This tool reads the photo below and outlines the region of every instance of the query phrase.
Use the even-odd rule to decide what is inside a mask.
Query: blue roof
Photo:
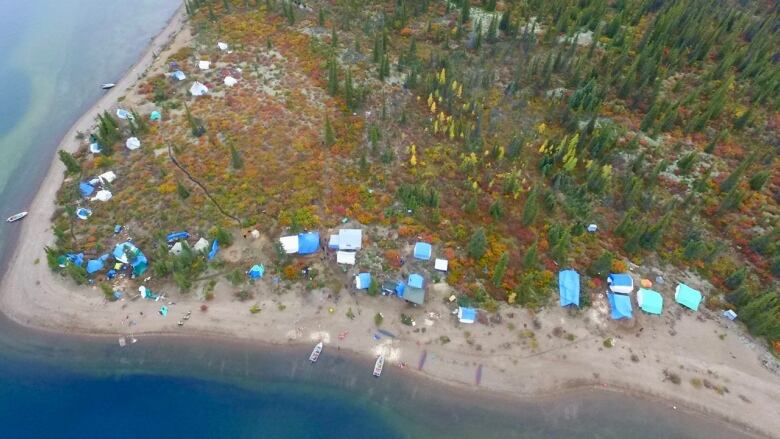
[[[371,277],[370,273],[359,273],[357,276],[360,284],[355,286],[359,289],[368,289],[371,283]]]
[[[623,273],[614,274],[616,273],[610,273],[608,277],[608,284],[615,286],[624,286],[629,287],[633,286],[633,280],[629,274]]]
[[[702,294],[698,291],[684,284],[680,283],[676,289],[675,296],[675,300],[682,305],[687,307],[695,311],[698,310],[698,307],[702,299]]]
[[[630,296],[621,294],[608,293],[608,299],[610,306],[612,319],[616,320],[632,318],[632,308]]]
[[[407,282],[410,287],[417,288],[423,288],[424,280],[422,276],[418,274],[411,274],[409,277],[408,282]]]
[[[81,194],[83,197],[87,197],[91,195],[94,192],[95,188],[91,185],[90,184],[85,182],[81,182],[79,185],[79,189]]]
[[[637,300],[642,310],[648,313],[659,315],[661,314],[663,307],[663,298],[660,293],[649,289],[640,288],[637,293]]]
[[[413,254],[415,258],[423,260],[430,260],[432,252],[432,248],[431,244],[423,242],[417,242],[414,247]]]
[[[564,270],[559,272],[560,306],[564,307],[566,306],[573,305],[579,307],[580,287],[580,276],[575,270]]]
[[[299,244],[298,249],[298,254],[311,254],[317,252],[319,248],[320,244],[320,237],[319,232],[314,232],[302,233],[298,235]]]
[[[168,242],[177,241],[182,239],[186,239],[190,237],[189,233],[185,231],[178,231],[180,232],[175,232],[169,233],[166,237],[166,241]]]
[[[264,267],[263,265],[259,265],[255,264],[249,271],[248,274],[251,279],[258,279],[263,277],[264,273]]]

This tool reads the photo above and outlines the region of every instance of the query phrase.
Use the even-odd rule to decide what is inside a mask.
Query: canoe
[[[7,218],[7,222],[9,223],[14,222],[20,220],[29,214],[28,213],[27,211],[24,211],[11,216],[12,217]]]

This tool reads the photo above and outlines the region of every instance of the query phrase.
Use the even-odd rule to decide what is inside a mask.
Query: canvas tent
[[[458,315],[459,322],[469,324],[473,324],[476,320],[477,312],[475,308],[459,307],[457,317]]]
[[[355,276],[355,285],[357,289],[368,289],[371,283],[371,277],[370,273],[360,273]]]
[[[431,244],[423,242],[417,242],[414,247],[413,255],[417,259],[426,260],[430,260],[432,252],[432,248]]]
[[[207,93],[208,89],[205,85],[201,83],[196,81],[191,86],[189,90],[192,95],[195,96],[201,96]]]
[[[362,248],[362,229],[340,229],[338,235],[338,250],[358,250]]]
[[[633,279],[629,274],[625,273],[610,273],[607,280],[610,290],[614,293],[625,294],[629,294],[633,292],[634,285]]]
[[[209,241],[202,237],[194,244],[193,249],[197,252],[207,252],[209,248]]]
[[[437,259],[439,258],[435,259],[434,269],[438,271],[442,271],[446,272],[448,269],[448,260],[446,259]]]
[[[238,81],[237,79],[231,76],[226,76],[224,79],[224,84],[229,87],[231,87],[235,85]]]
[[[218,42],[217,45],[218,48],[223,51],[227,51],[229,47],[227,43],[222,42]]]
[[[356,253],[347,251],[337,251],[337,263],[351,265],[355,265],[356,261]]]
[[[99,190],[91,200],[94,201],[96,200],[105,202],[111,199],[112,198],[112,194],[110,191],[106,190]]]
[[[170,253],[177,256],[181,254],[183,251],[183,247],[182,242],[176,242],[171,248],[168,253]]]
[[[171,77],[179,81],[186,79],[186,75],[181,70],[177,70],[171,73]]]
[[[210,67],[210,61],[204,60],[200,60],[198,64],[200,70],[208,70]]]
[[[611,313],[611,318],[615,320],[628,319],[632,318],[632,309],[631,300],[628,295],[623,294],[607,293],[608,301],[610,305]]]
[[[640,308],[647,313],[659,315],[661,314],[663,307],[663,298],[660,293],[650,289],[640,288],[637,293],[637,303]]]
[[[580,275],[574,270],[563,270],[559,272],[560,307],[573,306],[579,307],[580,289]]]
[[[280,237],[280,241],[281,245],[286,254],[294,254],[298,252],[299,248],[299,240],[297,235],[292,235],[290,236],[286,236]]]
[[[411,274],[408,279],[407,283],[409,287],[416,288],[423,288],[424,282],[424,280],[422,276],[418,274]]]
[[[695,311],[698,310],[699,305],[702,299],[702,294],[698,291],[686,285],[681,283],[676,287],[675,294],[675,300],[682,305],[686,307]]]
[[[140,148],[141,144],[140,140],[136,137],[131,137],[126,140],[126,145],[127,149],[131,150],[135,150],[139,148]]]
[[[320,237],[319,232],[313,232],[300,233],[298,236],[298,253],[304,255],[312,254],[319,250],[320,242]]]
[[[112,171],[108,171],[104,173],[103,173],[98,176],[98,179],[104,184],[110,183],[114,181],[117,177],[115,173]]]

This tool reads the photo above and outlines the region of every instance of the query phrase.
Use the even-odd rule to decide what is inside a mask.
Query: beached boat
[[[310,355],[309,360],[313,363],[317,361],[322,351],[323,347],[323,343],[319,342],[314,348]]]
[[[105,83],[101,85],[101,87],[102,89],[107,90],[112,88],[116,86],[116,84],[114,83]]]
[[[28,213],[27,211],[24,211],[11,216],[7,218],[7,222],[9,223],[14,222],[20,220],[29,214]]]
[[[380,376],[382,372],[384,361],[384,355],[380,355],[377,359],[374,367],[373,374],[374,377],[380,377]]]

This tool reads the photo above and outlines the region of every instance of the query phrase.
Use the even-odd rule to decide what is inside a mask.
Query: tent
[[[332,250],[338,250],[339,246],[339,235],[337,234],[331,234],[329,238],[328,248]]]
[[[153,121],[157,121],[161,120],[161,112],[156,110],[154,111],[152,111],[150,115],[150,120]]]
[[[210,61],[204,60],[200,60],[198,64],[199,68],[202,70],[208,70],[210,67]]]
[[[86,266],[86,270],[88,274],[92,274],[103,269],[104,267],[104,262],[100,259],[93,259],[95,260],[90,260],[88,261]]]
[[[320,242],[320,237],[319,232],[309,232],[305,233],[300,233],[298,236],[298,253],[304,255],[312,254],[319,250]]]
[[[341,251],[337,251],[337,263],[351,265],[355,265],[356,261],[356,252]]]
[[[686,307],[695,311],[698,310],[699,305],[702,299],[702,294],[698,291],[686,285],[681,283],[676,287],[675,294],[675,300],[682,305]]]
[[[91,200],[94,201],[96,200],[105,202],[111,199],[112,198],[112,194],[110,191],[106,190],[99,190]]]
[[[446,272],[448,269],[448,260],[446,259],[437,259],[439,258],[435,259],[434,269],[438,271],[442,271]]]
[[[423,288],[424,282],[424,280],[422,276],[418,274],[411,274],[408,279],[408,283],[409,287],[416,288]]]
[[[102,149],[99,143],[95,142],[89,144],[89,151],[94,154],[97,154],[102,152]]]
[[[425,290],[422,288],[417,288],[410,286],[405,288],[402,296],[398,296],[407,301],[415,304],[420,305],[424,304],[425,294]]]
[[[204,253],[208,251],[209,247],[209,241],[202,237],[194,244],[193,249],[196,252],[202,252]]]
[[[79,190],[82,196],[85,197],[89,197],[94,192],[95,188],[91,185],[90,184],[85,182],[81,182],[80,184],[79,182]]]
[[[208,254],[207,258],[210,262],[213,259],[219,250],[219,244],[217,240],[215,239],[212,243],[211,248]]]
[[[560,297],[559,301],[561,307],[572,306],[579,307],[580,291],[580,275],[574,270],[563,270],[559,272],[559,287]]]
[[[223,51],[227,51],[229,48],[228,44],[223,42],[218,42],[217,45],[218,48]]]
[[[169,243],[180,240],[189,238],[190,236],[189,232],[183,231],[178,231],[180,232],[175,232],[169,233],[166,237],[166,241]]]
[[[338,237],[338,250],[358,250],[362,248],[362,230],[358,229],[340,229]]]
[[[87,208],[80,208],[76,210],[76,216],[80,219],[85,220],[89,218],[92,214],[92,210]]]
[[[263,277],[264,273],[264,267],[263,265],[259,265],[255,264],[257,265],[252,266],[250,270],[248,271],[248,275],[250,279],[259,279]]]
[[[171,77],[179,81],[186,79],[186,76],[181,70],[177,70],[171,73]]]
[[[98,178],[101,182],[101,183],[105,184],[113,182],[117,177],[115,173],[112,171],[108,171],[104,173],[99,175]]]
[[[195,96],[201,96],[207,93],[208,89],[205,85],[201,83],[196,81],[191,86],[189,90],[192,95]]]
[[[231,76],[226,76],[224,79],[224,84],[229,87],[231,87],[235,85],[238,81],[237,79]]]
[[[148,267],[148,261],[144,254],[130,242],[128,241],[116,245],[112,254],[115,260],[126,264],[129,263],[133,268],[133,276],[139,276],[145,272]]]
[[[183,251],[183,247],[182,242],[176,242],[171,248],[168,252],[177,256],[181,254]]]
[[[737,317],[737,315],[733,310],[729,309],[723,312],[723,316],[727,318],[732,321],[734,321]]]
[[[140,148],[141,144],[140,140],[136,137],[131,137],[127,139],[126,144],[127,149],[131,150],[135,150],[139,148]]]
[[[116,111],[116,114],[119,119],[127,120],[128,119],[133,121],[134,117],[131,113],[126,110],[118,108]]]
[[[296,254],[299,250],[299,239],[297,235],[292,235],[290,236],[286,236],[280,237],[279,241],[280,241],[282,247],[286,254]]]
[[[476,320],[477,312],[475,308],[459,307],[457,315],[460,323],[473,324]]]
[[[663,298],[661,294],[653,290],[642,288],[640,288],[637,293],[637,303],[640,308],[647,313],[659,315],[661,314],[663,307]]]
[[[66,253],[64,256],[65,260],[78,266],[82,266],[84,262],[84,254],[82,253]],[[64,268],[64,265],[60,265],[63,266]]]
[[[629,274],[625,273],[621,273],[617,274],[611,272],[608,276],[607,282],[609,286],[610,291],[614,293],[625,294],[629,294],[633,292],[634,285],[633,279]]]
[[[371,277],[370,273],[360,273],[355,276],[355,285],[357,289],[368,289],[371,283]]]
[[[632,309],[631,300],[628,295],[611,293],[607,293],[609,303],[611,310],[611,318],[615,320],[626,319],[632,318]]]
[[[430,260],[432,252],[432,248],[431,244],[423,242],[417,242],[414,247],[413,255],[417,259],[426,260]]]

